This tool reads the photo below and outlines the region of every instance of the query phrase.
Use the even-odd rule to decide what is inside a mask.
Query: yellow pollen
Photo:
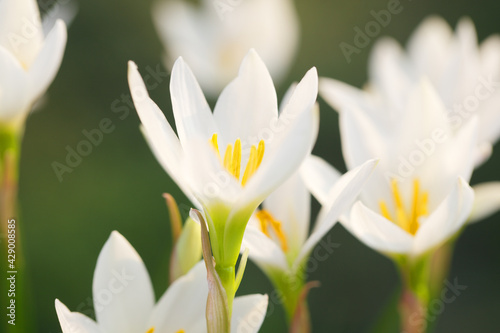
[[[183,329],[179,330],[175,333],[185,333],[185,330]]]
[[[271,234],[270,234],[269,230],[270,228],[279,240],[282,248],[284,252],[288,252],[288,246],[286,236],[282,228],[281,222],[275,219],[269,211],[263,209],[257,212],[256,215],[260,223],[261,230],[267,237],[271,238]]]
[[[217,133],[214,133],[210,141],[211,144],[227,171],[237,179],[240,181],[242,152],[241,140],[237,139],[234,144],[234,147],[229,143],[224,153],[224,157],[222,160],[219,149]],[[259,167],[263,158],[265,150],[265,144],[263,140],[261,140],[256,148],[254,144],[251,146],[249,159],[242,177],[241,182],[242,186],[245,186],[248,181],[253,175]]]
[[[145,333],[154,333],[155,329],[156,328],[152,327]]]
[[[415,235],[419,227],[419,223],[418,221],[420,217],[428,215],[428,192],[421,192],[419,180],[415,179],[413,183],[413,196],[409,214],[405,208],[397,182],[394,178],[391,182],[391,187],[395,210],[395,219],[391,214],[385,201],[381,200],[379,203],[380,210],[382,215],[389,220],[395,223],[412,235]]]

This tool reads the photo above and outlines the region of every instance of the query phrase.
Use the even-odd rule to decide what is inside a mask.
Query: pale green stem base
[[[235,267],[223,267],[216,264],[215,268],[219,277],[221,281],[222,285],[226,292],[228,305],[228,312],[229,318],[231,321],[232,313],[233,303],[237,289],[236,291],[235,271]]]

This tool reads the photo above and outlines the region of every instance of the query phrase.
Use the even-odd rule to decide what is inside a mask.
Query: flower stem
[[[420,258],[414,259],[404,257],[398,258],[399,269],[401,273],[403,286],[399,306],[400,319],[402,332],[409,333],[422,333],[426,332],[427,324],[427,309],[430,297],[430,269],[432,260],[430,255],[425,255]]]
[[[224,267],[216,264],[215,269],[221,281],[222,285],[225,290],[227,295],[227,299],[229,319],[232,315],[233,302],[235,297],[236,291],[235,268],[235,266],[229,267]]]

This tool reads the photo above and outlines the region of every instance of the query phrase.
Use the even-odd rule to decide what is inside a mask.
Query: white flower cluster
[[[500,134],[500,38],[494,35],[478,45],[474,24],[468,19],[462,19],[454,32],[442,18],[432,17],[424,21],[411,36],[406,49],[390,38],[380,39],[375,44],[369,61],[369,81],[363,90],[329,78],[318,78],[316,67],[309,70],[300,82],[291,86],[279,106],[273,79],[281,81],[294,60],[299,40],[298,18],[291,0],[218,1],[204,0],[196,6],[183,0],[156,3],[153,18],[166,49],[166,63],[171,69],[170,91],[175,124],[174,128],[149,95],[137,65],[129,61],[128,74],[130,93],[142,124],[141,129],[158,162],[194,205],[190,220],[181,228],[171,265],[176,279],[157,303],[150,278],[140,257],[122,235],[114,231],[100,253],[94,275],[93,292],[96,321],[72,311],[56,299],[56,310],[64,333],[125,333],[258,332],[265,317],[268,303],[268,295],[236,296],[248,257],[258,265],[279,292],[292,332],[310,331],[306,297],[313,284],[307,282],[306,270],[334,251],[335,244],[321,241],[337,221],[366,245],[394,260],[402,275],[407,290],[424,309],[429,302],[432,257],[440,249],[449,245],[467,223],[479,220],[500,209],[500,184],[496,182],[469,186],[473,170],[488,159]],[[53,80],[61,62],[66,42],[66,26],[60,19],[45,35],[35,0],[0,0],[0,128],[22,129],[27,113]],[[321,158],[311,155],[319,129],[318,93],[333,108],[338,111],[343,154],[349,172],[343,175]],[[323,206],[312,228],[310,218],[311,193]],[[219,96],[212,112],[203,91],[211,98]],[[401,301],[402,309],[415,308],[406,296]],[[202,249],[205,262],[200,262]]]

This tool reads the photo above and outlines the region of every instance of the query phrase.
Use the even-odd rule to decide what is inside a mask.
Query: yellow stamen
[[[386,201],[381,200],[379,203],[380,209],[382,213],[383,216],[387,219],[392,221],[393,220],[390,214],[386,203],[384,202]]]
[[[258,149],[253,145],[252,145],[249,158],[242,180],[242,184],[244,187],[247,182],[253,175],[259,167],[262,161],[264,155],[265,149],[265,145],[263,140],[261,140],[258,145]]]
[[[391,182],[391,187],[393,199],[395,207],[395,219],[392,218],[387,205],[385,201],[381,200],[379,203],[380,210],[382,215],[398,225],[409,233],[415,235],[419,227],[419,218],[428,214],[428,192],[421,192],[419,179],[415,179],[413,183],[413,197],[411,203],[411,210],[408,214],[405,209],[401,194],[396,180],[394,178]]]
[[[230,171],[238,180],[240,176],[241,162],[241,151],[242,153],[241,144],[241,140],[237,139],[234,146],[233,157],[232,166],[232,170]]]
[[[218,139],[217,141],[218,136],[217,133],[214,133],[211,139],[211,143],[216,152],[219,157],[220,157],[220,154],[218,146]]]
[[[175,333],[185,333],[185,330],[183,329],[179,330]]]
[[[219,149],[217,133],[215,133],[210,140],[210,143],[227,171],[237,179],[240,181],[242,152],[241,140],[238,138],[234,144],[234,150],[232,145],[228,144],[224,153],[224,159],[222,160]],[[253,175],[259,167],[263,158],[265,150],[265,144],[263,140],[261,140],[257,147],[253,144],[250,149],[250,155],[241,182],[243,187]]]
[[[281,222],[275,219],[272,214],[268,211],[263,209],[257,212],[256,215],[260,223],[261,230],[267,237],[271,238],[269,230],[269,226],[278,239],[284,252],[288,252],[288,246],[286,236],[282,228]]]
[[[154,329],[156,328],[152,327],[145,333],[152,333],[156,330]]]
[[[421,199],[421,203],[419,207],[419,216],[423,216],[428,215],[428,194],[427,192],[423,194]]]
[[[229,171],[231,174],[232,169],[232,165],[233,161],[232,156],[232,146],[233,145],[229,144],[226,149],[224,159],[224,165],[225,169]]]

